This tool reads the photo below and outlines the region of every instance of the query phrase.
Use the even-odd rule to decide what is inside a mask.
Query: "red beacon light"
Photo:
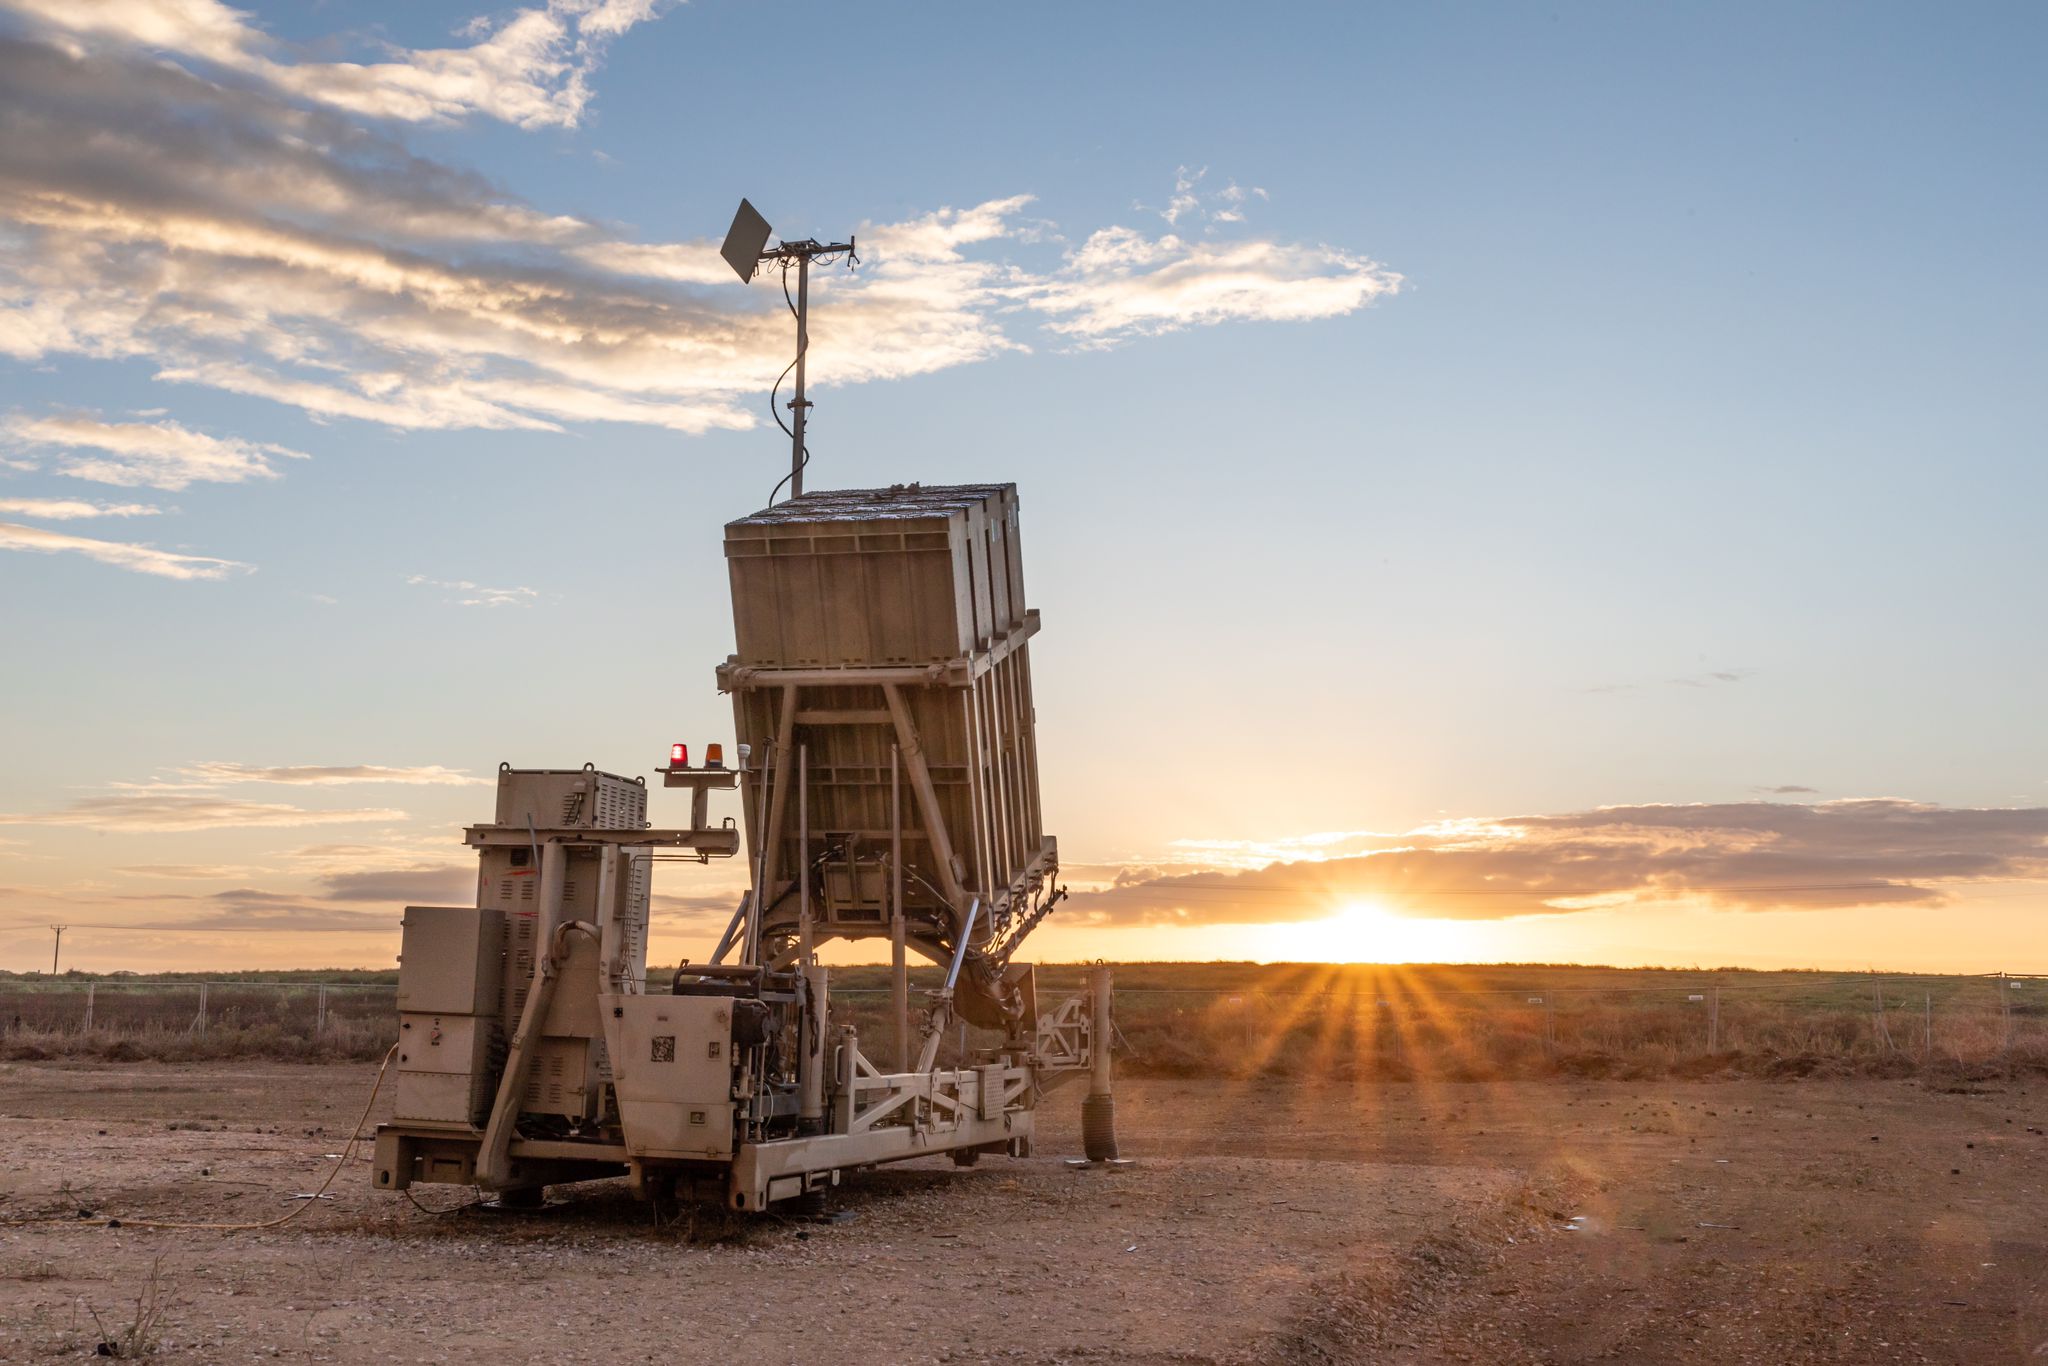
[[[688,746],[683,743],[673,743],[670,750],[669,767],[673,769],[688,768]]]

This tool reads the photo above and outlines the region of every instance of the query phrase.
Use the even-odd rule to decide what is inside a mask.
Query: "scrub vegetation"
[[[2029,978],[1610,968],[1544,965],[1452,966],[1140,963],[1116,970],[1122,1072],[1154,1077],[1303,1077],[1397,1081],[1569,1077],[1951,1075],[2048,1072],[2048,980]],[[395,972],[305,971],[198,976],[0,974],[0,1058],[198,1061],[243,1057],[311,1061],[376,1059],[395,1037]],[[863,965],[834,970],[834,1019],[856,1026],[870,1055],[888,1056],[887,969]],[[1054,964],[1037,970],[1041,1010],[1082,989],[1082,967]],[[912,972],[912,1010],[939,981],[935,968]],[[664,990],[673,969],[650,973],[650,990]],[[969,1049],[994,1041],[969,1035]]]

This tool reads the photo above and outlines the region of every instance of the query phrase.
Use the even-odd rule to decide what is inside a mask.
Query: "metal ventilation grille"
[[[633,855],[626,859],[625,896],[618,919],[625,950],[624,961],[631,965],[629,991],[638,991],[646,960],[650,894],[651,860],[643,855]]]
[[[646,788],[605,774],[595,785],[592,809],[593,824],[596,828],[613,829],[637,829],[645,826]]]
[[[535,939],[537,931],[537,917],[532,912],[516,912],[508,917],[508,941],[503,994],[504,1012],[502,1018],[508,1033],[514,1032],[523,1013],[535,966]],[[524,886],[531,888],[532,879],[520,879]]]
[[[568,1058],[562,1050],[548,1050],[539,1057],[526,1089],[525,1103],[536,1108],[561,1109],[567,1099],[570,1088],[568,1082]]]

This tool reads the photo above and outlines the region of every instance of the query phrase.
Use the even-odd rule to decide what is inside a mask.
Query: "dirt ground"
[[[177,1361],[456,1362],[763,1361],[1197,1363],[1336,1362],[2048,1362],[2048,1086],[2021,1080],[1943,1091],[1904,1081],[1544,1082],[1303,1088],[1276,1082],[1124,1082],[1118,1106],[1126,1170],[1072,1170],[1060,1159],[1078,1150],[1078,1092],[1063,1092],[1040,1117],[1039,1156],[957,1171],[941,1159],[865,1173],[837,1193],[828,1222],[707,1218],[662,1229],[613,1182],[556,1190],[557,1203],[537,1215],[431,1214],[368,1188],[366,1157],[297,1221],[262,1233],[110,1228],[122,1216],[229,1222],[273,1218],[332,1166],[373,1074],[365,1066],[0,1064],[0,1218],[61,1216],[67,1223],[0,1226],[0,1361],[90,1356],[103,1336],[120,1339],[153,1287],[157,1356]],[[450,1208],[469,1193],[429,1186],[420,1202]]]

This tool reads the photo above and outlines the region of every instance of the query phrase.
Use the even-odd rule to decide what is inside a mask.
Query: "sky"
[[[497,764],[651,772],[672,742],[732,739],[712,670],[733,647],[719,527],[764,505],[788,458],[767,400],[794,342],[775,284],[734,278],[714,250],[742,194],[787,238],[858,236],[861,262],[813,281],[811,487],[1014,480],[1022,503],[1045,812],[1074,895],[1032,940],[1041,958],[1547,961],[1984,971],[2048,967],[2044,371],[2048,18],[2035,6],[1788,5],[867,7],[575,0],[529,5],[0,0],[0,969],[46,968],[57,922],[68,966],[96,969],[390,965],[403,905],[464,900],[474,883],[459,827],[488,818]],[[662,865],[652,956],[702,955],[744,871]],[[681,795],[655,791],[655,821],[682,821]]]

